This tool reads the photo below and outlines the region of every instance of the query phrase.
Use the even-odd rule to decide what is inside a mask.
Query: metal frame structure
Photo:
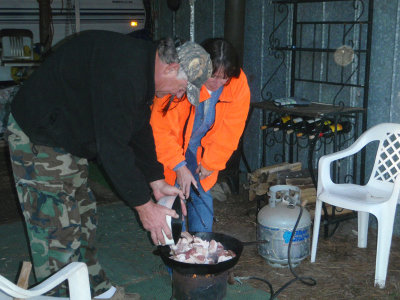
[[[274,161],[298,161],[302,159],[302,153],[306,153],[307,164],[315,185],[316,181],[314,173],[315,157],[343,149],[356,140],[359,134],[367,129],[367,115],[371,50],[373,10],[373,0],[273,0],[273,27],[269,37],[269,55],[275,62],[276,67],[261,89],[262,102],[252,103],[251,110],[262,109],[262,124],[267,124],[285,114],[314,118],[330,119],[335,123],[346,121],[351,123],[353,130],[347,134],[335,134],[328,138],[319,138],[318,135],[311,139],[287,134],[284,130],[277,132],[266,130],[262,131],[262,166],[267,165],[267,149],[282,143],[282,149],[274,157]],[[363,184],[365,180],[365,150],[359,156],[334,166],[332,176],[336,182],[343,181]],[[312,101],[313,105],[309,107],[277,108],[271,103],[275,98],[288,97],[303,97]],[[286,95],[284,87],[277,90],[272,83],[284,71],[289,79]],[[341,218],[328,218],[330,223]],[[335,210],[332,210],[331,217],[335,217]],[[324,234],[327,236],[327,226]]]

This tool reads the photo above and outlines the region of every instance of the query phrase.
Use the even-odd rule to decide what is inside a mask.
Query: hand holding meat
[[[178,214],[173,210],[163,206],[157,204],[150,200],[145,204],[134,208],[138,211],[138,213],[141,221],[144,228],[150,232],[153,243],[156,245],[160,244],[165,245],[165,240],[162,231],[163,231],[169,239],[172,239],[172,234],[170,229],[166,221],[166,214],[174,218],[179,218]]]

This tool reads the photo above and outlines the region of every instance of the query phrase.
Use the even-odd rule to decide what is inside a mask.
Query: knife
[[[210,213],[212,216],[213,214],[213,213],[210,207],[209,206],[203,199],[200,195],[200,193],[196,187],[193,183],[191,183],[191,187],[196,195],[200,198],[204,205]]]
[[[191,186],[191,187],[196,195],[201,198],[200,193],[196,187],[193,183],[192,181]]]
[[[177,196],[172,206],[172,210],[173,208],[179,216],[178,218],[171,218],[171,228],[173,239],[176,245],[179,240],[181,235],[183,223],[182,218],[182,213],[181,200],[179,196]]]
[[[208,228],[201,216],[201,215],[197,209],[197,208],[193,202],[193,200],[190,196],[186,199],[187,203],[190,203],[198,216],[203,226],[207,229],[208,229]]]

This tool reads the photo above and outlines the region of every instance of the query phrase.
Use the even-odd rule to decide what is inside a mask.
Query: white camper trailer
[[[67,36],[76,32],[92,29],[116,31],[127,34],[135,30],[143,29],[145,22],[145,11],[142,0],[52,0],[50,3],[51,10],[49,16],[51,45],[55,44]],[[26,45],[30,47],[31,45],[40,43],[40,13],[38,0],[0,0],[0,29],[12,29],[17,31],[23,29],[22,34],[23,36],[18,43],[5,37],[0,38],[0,52],[5,56],[14,51],[13,47]],[[0,63],[0,81],[10,80],[10,68],[13,66],[11,62],[5,64],[4,61]],[[31,34],[25,34],[31,32]]]

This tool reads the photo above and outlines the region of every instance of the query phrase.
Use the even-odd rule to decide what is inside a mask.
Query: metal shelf
[[[266,165],[268,155],[278,162],[271,150],[284,161],[295,162],[299,157],[299,152],[306,152],[309,171],[313,173],[317,153],[325,154],[338,151],[349,145],[342,142],[351,143],[367,128],[367,115],[373,15],[373,0],[358,0],[355,6],[353,0],[273,0],[273,25],[269,39],[269,54],[275,61],[271,65],[277,66],[261,89],[262,102],[251,103],[251,112],[255,109],[262,109],[262,124],[268,124],[277,117],[284,115],[326,119],[330,118],[335,121],[350,120],[352,124],[352,132],[345,135],[335,134],[328,141],[324,138],[309,139],[286,134],[282,129],[279,133],[266,130],[262,130],[262,166]],[[353,173],[346,175],[354,182],[359,181],[362,185],[365,180],[365,164],[365,151],[360,156],[348,163],[348,169]],[[276,107],[271,101],[285,96],[307,98],[313,102],[307,107]],[[275,82],[274,77],[281,78],[283,69],[290,78],[288,94],[276,94],[287,91],[286,87],[274,87],[270,89],[270,83]],[[349,61],[338,60],[339,50],[342,46],[351,48],[351,57]],[[342,166],[338,165],[332,176],[335,181],[343,183],[343,178],[340,174]],[[333,210],[330,219],[326,211],[325,236],[328,236],[328,225],[335,222]],[[283,144],[280,151],[274,145]],[[316,186],[316,176],[312,175],[313,181]],[[331,143],[329,147],[325,147],[327,143]],[[318,143],[323,145],[318,149]],[[330,5],[318,5],[322,3]]]
[[[313,52],[319,52],[334,53],[338,50],[336,49],[318,48],[304,48],[293,46],[289,47],[279,47],[271,48],[272,50],[285,51],[294,51]],[[365,49],[354,49],[352,50],[356,53],[367,53],[367,50]]]
[[[354,0],[272,0],[272,3],[279,4],[294,4],[309,3],[313,3],[318,2],[316,3],[327,2],[354,2]]]
[[[353,1],[341,0],[336,1],[322,0],[277,0],[272,2],[274,7],[273,16],[273,27],[269,39],[269,44],[270,55],[275,59],[280,61],[277,67],[261,89],[262,102],[252,104],[254,108],[262,109],[262,123],[267,124],[267,111],[278,113],[282,112],[295,115],[320,117],[324,114],[340,115],[347,112],[356,114],[362,113],[360,130],[365,132],[367,124],[367,115],[370,59],[371,51],[373,0],[359,0],[356,5],[352,5]],[[277,74],[279,69],[287,66],[290,79],[289,95],[275,94],[268,90],[269,85]],[[270,101],[287,96],[306,98],[314,102],[309,108],[277,109]],[[335,61],[335,52],[343,46],[350,47],[353,55],[349,62],[342,65]],[[318,10],[325,9],[330,10],[324,15],[331,16],[329,20],[324,19],[312,9]],[[355,101],[349,101],[351,95],[359,95]],[[330,2],[329,8],[317,4]],[[308,96],[308,94],[318,95],[318,99]],[[362,164],[360,173],[364,174],[365,168]],[[340,10],[344,12],[340,14],[334,14]],[[287,40],[281,44],[281,39]],[[289,160],[295,159],[290,155]],[[275,91],[285,89],[278,89],[274,87]],[[290,34],[286,33],[289,27]],[[332,16],[339,18],[335,20]],[[325,89],[330,91],[324,93]],[[307,7],[302,5],[307,3]],[[284,44],[289,46],[280,46]]]
[[[321,118],[329,116],[353,113],[364,113],[367,109],[360,107],[348,107],[334,106],[330,104],[317,103],[313,102],[308,106],[288,107],[279,107],[275,105],[271,102],[254,102],[256,103],[251,103],[251,107],[274,112],[281,114],[287,114],[291,115],[308,117],[317,118]]]

